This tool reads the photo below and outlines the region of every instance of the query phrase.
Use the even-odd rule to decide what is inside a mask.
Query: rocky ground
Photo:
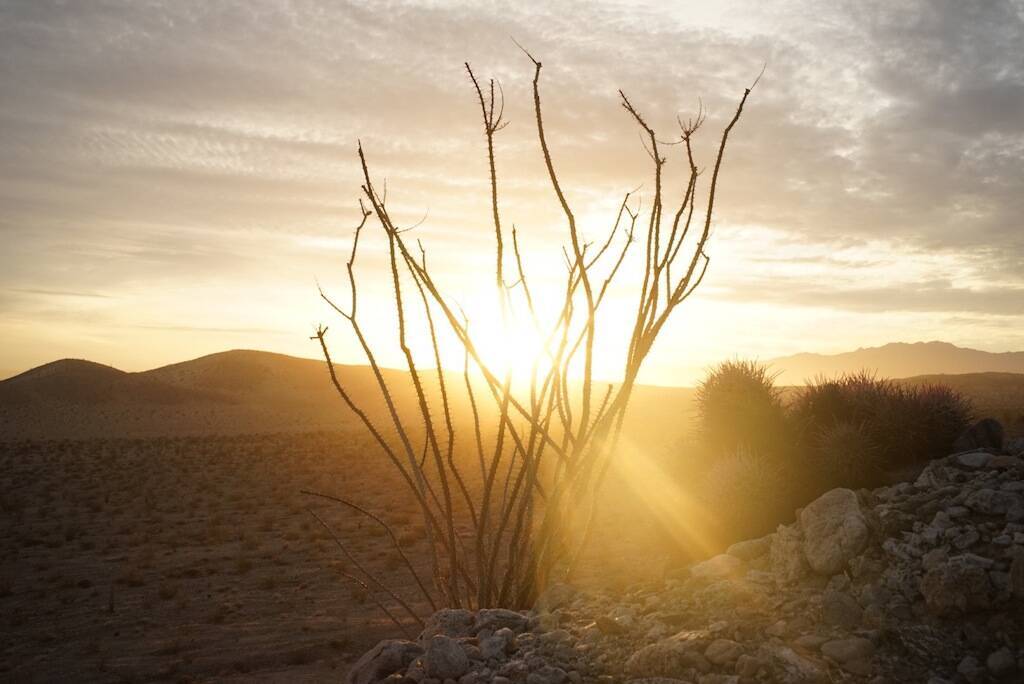
[[[777,682],[978,682],[1024,680],[1024,445],[1017,439],[1006,451],[979,450],[955,454],[929,464],[915,480],[870,491],[832,490],[798,512],[794,522],[763,538],[736,543],[725,553],[680,570],[664,581],[636,586],[624,593],[583,593],[563,584],[550,588],[531,612],[443,610],[433,616],[417,641],[383,641],[361,658],[348,675],[353,684],[382,681],[427,684],[630,682],[638,684]]]

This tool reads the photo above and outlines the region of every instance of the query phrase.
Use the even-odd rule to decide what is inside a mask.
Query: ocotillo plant
[[[624,196],[606,240],[586,242],[562,186],[545,129],[540,87],[542,63],[526,53],[533,65],[532,90],[536,132],[548,182],[563,216],[567,237],[564,284],[553,316],[540,315],[516,230],[503,225],[494,138],[503,128],[504,92],[494,80],[482,85],[468,64],[466,68],[480,108],[488,161],[490,205],[495,251],[494,282],[503,317],[525,310],[544,341],[543,349],[531,362],[530,377],[514,382],[511,372],[489,363],[458,303],[444,294],[420,244],[411,244],[396,224],[374,178],[362,143],[357,150],[362,173],[359,223],[346,269],[350,293],[347,307],[320,293],[351,329],[374,375],[385,409],[383,422],[365,408],[365,398],[352,396],[336,373],[322,325],[316,334],[337,392],[366,428],[401,477],[420,510],[431,553],[433,583],[421,581],[393,533],[390,538],[429,605],[528,607],[549,582],[574,570],[589,536],[595,499],[615,456],[628,404],[642,366],[671,315],[701,284],[711,259],[709,245],[715,201],[726,144],[753,86],[746,88],[719,141],[705,190],[691,143],[707,118],[702,107],[693,119],[679,121],[679,142],[687,165],[687,184],[671,206],[663,182],[665,144],[621,90],[621,106],[640,130],[653,170],[653,194],[643,217],[632,192]],[[394,331],[415,395],[415,416],[403,417],[357,314],[357,278],[354,267],[360,235],[372,222],[384,232],[396,326]],[[638,279],[631,284],[635,304],[625,331],[600,328],[598,318],[611,284],[628,269],[620,268],[634,244],[644,251]],[[594,379],[595,344],[605,336],[627,335],[621,382],[598,389]],[[456,338],[465,359],[465,382],[441,371],[441,332]],[[473,425],[457,445],[452,404],[456,392],[468,399]],[[429,340],[433,353],[428,366],[419,366],[409,341]],[[372,515],[344,497],[329,497],[366,515]],[[457,459],[458,448],[476,453],[474,459]],[[472,529],[468,539],[457,530],[461,523]],[[695,211],[699,194],[707,198],[702,209]],[[396,598],[382,589],[381,602]],[[479,467],[471,479],[464,470]]]

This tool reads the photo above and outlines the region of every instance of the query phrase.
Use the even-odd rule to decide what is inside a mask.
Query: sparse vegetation
[[[938,384],[903,384],[861,373],[819,379],[805,387],[791,389],[788,399],[767,367],[748,361],[730,361],[713,368],[697,391],[697,434],[704,466],[702,496],[718,524],[724,542],[755,536],[790,518],[793,510],[833,487],[876,487],[895,472],[950,453],[957,436],[967,427],[973,414],[971,403],[957,390]]]

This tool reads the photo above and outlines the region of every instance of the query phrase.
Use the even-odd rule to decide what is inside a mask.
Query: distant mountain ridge
[[[881,377],[906,378],[924,375],[947,375],[973,373],[1024,373],[1024,351],[996,353],[960,347],[944,342],[933,341],[912,343],[891,343],[879,347],[861,348],[853,351],[835,354],[802,353],[773,359],[767,362],[775,372],[780,373],[779,380],[780,384],[801,384],[818,376],[828,376],[865,370],[876,373]]]
[[[131,438],[190,435],[257,433],[349,429],[357,419],[335,393],[323,361],[252,350],[233,350],[135,373],[80,359],[66,359],[45,364],[0,382],[0,441],[31,439]],[[1024,352],[997,354],[960,348],[945,342],[908,344],[898,343],[834,355],[800,354],[770,361],[773,369],[781,372],[778,385],[795,385],[813,377],[867,369],[886,377],[909,378],[913,381],[939,381],[977,393],[998,387],[1000,393],[1016,398],[1024,389]],[[630,415],[681,433],[691,423],[693,389],[687,388],[637,386],[630,403]],[[347,391],[383,430],[393,430],[370,367],[335,364],[336,372]],[[386,368],[381,372],[400,411],[413,409],[416,400],[407,372]],[[436,405],[437,377],[432,371],[423,376],[429,404]],[[453,412],[469,410],[463,392],[453,393]],[[450,387],[462,386],[462,374],[448,372]]]

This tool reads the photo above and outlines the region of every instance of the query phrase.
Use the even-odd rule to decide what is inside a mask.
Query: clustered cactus
[[[972,419],[971,405],[963,395],[944,385],[904,385],[863,372],[832,378],[818,378],[786,399],[769,368],[756,362],[731,360],[712,368],[697,390],[697,433],[702,452],[713,459],[706,467],[700,495],[715,513],[728,539],[743,539],[767,532],[802,505],[835,486],[855,488],[879,486],[888,473],[949,454],[954,441]]]

